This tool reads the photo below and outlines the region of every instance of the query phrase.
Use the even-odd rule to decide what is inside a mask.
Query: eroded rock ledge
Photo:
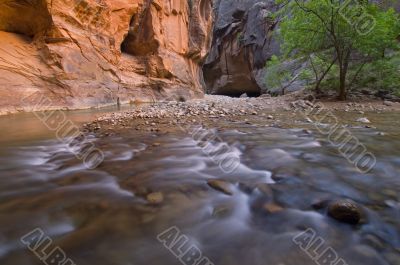
[[[55,0],[5,0],[0,2],[0,114],[19,111],[29,111],[44,98],[49,99],[41,108],[81,108],[136,101],[151,101],[172,96],[190,98],[202,96],[203,92],[201,66],[208,51],[210,43],[212,22],[212,0]]]

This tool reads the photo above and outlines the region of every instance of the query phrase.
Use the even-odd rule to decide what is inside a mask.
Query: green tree
[[[285,0],[277,0],[277,4],[281,5],[281,10],[277,15],[281,21],[279,33],[283,41],[283,49],[286,57],[308,57],[316,75],[316,90],[329,71],[338,71],[339,84],[337,97],[341,100],[345,100],[347,95],[347,86],[351,86],[357,79],[358,75],[366,64],[383,57],[386,49],[395,49],[399,46],[396,39],[400,34],[399,17],[393,9],[384,10],[378,6],[366,0],[361,1],[355,0],[295,0],[291,1]],[[312,58],[325,61],[326,68],[321,70],[314,67]],[[350,78],[349,70],[354,67],[358,68]]]
[[[294,82],[296,78],[294,76],[292,79],[290,71],[284,67],[283,68],[283,64],[280,60],[276,55],[273,55],[269,61],[268,61],[266,66],[267,68],[266,81],[269,88],[273,90],[280,90],[282,94],[285,94],[285,89],[289,86]]]

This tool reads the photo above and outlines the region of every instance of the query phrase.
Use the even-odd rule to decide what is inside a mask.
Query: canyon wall
[[[213,18],[212,9],[212,0],[0,0],[0,113],[45,109],[66,108],[71,109],[101,106],[110,104],[134,102],[150,102],[173,96],[183,98],[201,97],[204,92],[201,67],[209,50]]]
[[[207,87],[209,93],[235,96],[239,96],[244,93],[255,96],[268,90],[265,83],[265,63],[271,56],[280,52],[279,44],[273,37],[273,32],[277,25],[271,15],[277,10],[273,0],[216,0],[215,5],[216,15],[213,36],[214,34],[211,50],[204,67],[204,77]]]

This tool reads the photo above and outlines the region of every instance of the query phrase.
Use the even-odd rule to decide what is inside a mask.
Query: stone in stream
[[[370,122],[367,118],[363,117],[364,118],[360,118],[356,120],[357,122],[364,123],[370,123]]]
[[[163,202],[164,198],[163,193],[159,192],[155,192],[148,194],[146,197],[147,201],[152,204],[159,204]]]
[[[347,223],[350,224],[357,224],[360,222],[361,216],[361,211],[357,204],[351,201],[347,200],[339,200],[330,204],[328,208],[328,215],[337,220],[341,222]]]
[[[214,189],[222,192],[228,195],[233,195],[233,189],[232,184],[223,180],[213,179],[211,179],[207,181],[207,184]]]
[[[267,212],[273,214],[271,213],[276,213],[280,212],[284,210],[284,208],[274,203],[268,203],[263,206],[263,207]]]

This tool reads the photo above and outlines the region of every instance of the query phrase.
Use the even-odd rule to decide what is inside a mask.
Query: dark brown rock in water
[[[215,179],[211,179],[207,181],[207,183],[208,185],[216,190],[220,191],[228,195],[233,195],[233,193],[232,184],[228,182],[221,180]]]
[[[351,201],[347,200],[340,200],[334,202],[329,205],[328,210],[328,215],[337,220],[341,222],[352,224],[358,224],[361,218],[361,211],[357,204]]]

